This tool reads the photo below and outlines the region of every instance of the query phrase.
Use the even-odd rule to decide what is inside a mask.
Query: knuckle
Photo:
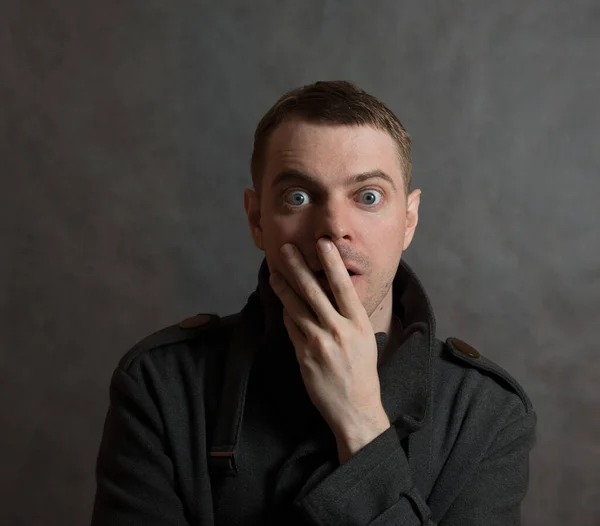
[[[325,349],[325,343],[324,339],[321,335],[317,333],[318,334],[311,334],[308,339],[309,339],[310,344],[311,348],[318,349],[321,351]]]
[[[307,284],[306,286],[305,284],[304,290],[307,300],[312,301],[316,301],[319,296],[320,290],[319,288],[311,284]]]
[[[335,328],[331,331],[331,335],[334,341],[338,346],[342,346],[344,342],[344,337],[343,332],[336,328]]]

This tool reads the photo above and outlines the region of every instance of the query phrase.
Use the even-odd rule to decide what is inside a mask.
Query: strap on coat
[[[239,322],[236,326],[229,346],[224,375],[219,408],[211,446],[208,457],[208,466],[212,475],[236,476],[238,471],[238,443],[241,430],[248,382],[252,365],[257,349],[258,339],[257,330],[261,325],[256,315],[257,309],[248,304],[240,313],[224,317],[220,320],[225,323],[235,323],[239,317]]]

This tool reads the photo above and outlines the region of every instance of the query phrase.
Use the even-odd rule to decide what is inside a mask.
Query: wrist
[[[381,412],[377,414],[375,418],[372,418],[362,426],[344,430],[336,436],[336,441],[340,465],[388,429],[391,424],[383,408],[381,408]]]

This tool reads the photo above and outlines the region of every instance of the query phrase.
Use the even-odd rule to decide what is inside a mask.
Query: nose
[[[322,237],[326,237],[333,241],[344,239],[351,239],[350,212],[344,204],[340,202],[327,202],[324,206],[319,208],[316,212],[316,218],[315,241]]]

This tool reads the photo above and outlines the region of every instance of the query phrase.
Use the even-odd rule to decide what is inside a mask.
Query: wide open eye
[[[307,192],[300,190],[294,190],[285,195],[285,199],[286,203],[293,206],[301,206],[310,201]]]

